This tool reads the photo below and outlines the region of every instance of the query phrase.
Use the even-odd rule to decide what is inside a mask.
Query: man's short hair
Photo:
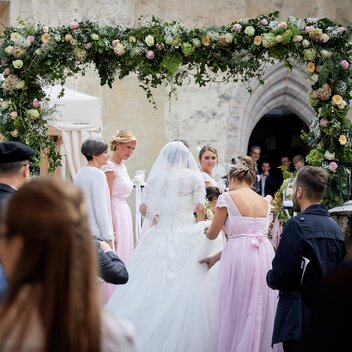
[[[16,162],[4,163],[0,163],[0,176],[12,176],[18,174],[21,169],[24,165],[28,165],[29,163],[29,161],[18,161]]]
[[[250,148],[250,153],[251,153],[256,149],[260,150],[258,151],[261,152],[261,147],[257,145],[255,145]]]
[[[293,157],[292,161],[294,165],[298,162],[300,161],[304,163],[305,159],[303,155],[297,155]]]
[[[320,167],[309,166],[305,166],[299,170],[297,174],[295,182],[297,186],[301,187],[305,192],[305,196],[310,200],[321,200],[324,196],[328,180],[328,173],[324,169]]]

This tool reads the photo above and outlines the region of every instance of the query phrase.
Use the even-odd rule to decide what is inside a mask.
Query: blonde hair
[[[118,145],[122,143],[126,143],[134,141],[136,141],[136,138],[133,133],[129,130],[120,130],[119,132],[118,130],[114,136],[113,135],[110,141],[110,147],[111,151],[115,151],[117,149]]]
[[[241,182],[245,182],[250,185],[252,185],[256,179],[255,166],[253,159],[249,156],[240,156],[236,158],[235,157],[236,162],[234,166],[233,164],[228,174],[228,179],[230,180],[234,178]]]

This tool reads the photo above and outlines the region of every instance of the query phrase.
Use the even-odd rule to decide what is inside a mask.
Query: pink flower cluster
[[[346,60],[341,60],[340,65],[343,69],[347,70],[349,66],[349,62]]]
[[[321,100],[328,100],[331,96],[331,89],[329,85],[325,83],[322,87],[312,92],[312,96],[315,98],[319,98]]]
[[[330,171],[335,173],[338,167],[337,163],[333,161],[334,162],[330,162],[328,165],[328,167]]]

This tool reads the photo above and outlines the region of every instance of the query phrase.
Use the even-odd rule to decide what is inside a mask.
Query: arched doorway
[[[249,139],[248,150],[248,155],[251,146],[258,145],[261,147],[262,151],[260,159],[269,161],[272,167],[275,168],[280,165],[280,160],[282,156],[287,156],[292,160],[293,156],[300,154],[304,155],[308,154],[309,150],[308,146],[304,143],[300,137],[302,130],[308,131],[308,126],[303,120],[288,108],[284,107],[279,107],[270,111],[259,120],[252,132]]]

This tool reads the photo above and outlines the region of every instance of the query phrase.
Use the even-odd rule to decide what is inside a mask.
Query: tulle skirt
[[[212,242],[204,236],[204,227],[207,223],[203,222],[189,226],[171,230],[166,227],[153,227],[149,229],[139,243],[127,266],[130,278],[126,285],[117,287],[106,308],[111,311],[130,321],[135,325],[137,332],[137,339],[140,351],[157,352],[178,352],[183,351],[202,352],[214,352],[213,329],[216,286],[217,276],[217,266],[212,267],[209,271],[205,264],[199,264],[199,260],[220,251],[223,245],[222,237]]]
[[[223,251],[220,262],[215,321],[215,330],[216,352],[267,352],[272,351],[271,342],[276,309],[278,292],[269,288],[266,283],[266,274],[271,268],[271,263],[274,256],[274,251],[270,242],[266,237],[257,246],[253,244],[253,238],[229,239]]]

